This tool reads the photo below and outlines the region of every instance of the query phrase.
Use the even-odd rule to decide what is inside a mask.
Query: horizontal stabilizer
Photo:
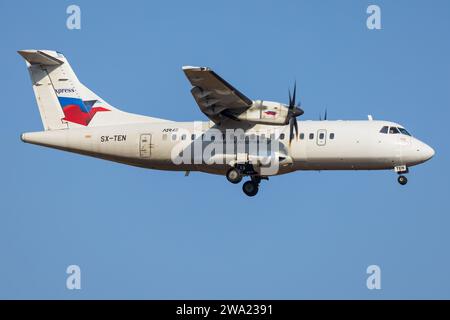
[[[63,61],[54,56],[55,55],[54,51],[45,52],[44,50],[19,50],[18,52],[26,61],[32,65],[44,65],[53,66],[60,65],[64,63]]]
[[[211,70],[207,67],[190,66],[183,66],[182,69],[183,70],[200,71],[208,71]]]

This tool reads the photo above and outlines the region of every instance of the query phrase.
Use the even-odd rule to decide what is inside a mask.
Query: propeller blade
[[[295,118],[302,115],[304,112],[296,103],[296,82],[295,80],[292,95],[290,89],[288,89],[289,98],[288,113],[286,119],[288,122],[290,126],[290,141],[292,140],[293,134],[293,130],[294,126],[297,134],[298,132],[298,126],[297,121]],[[295,121],[296,122],[291,122],[291,121],[294,117]]]
[[[289,97],[289,102],[288,109],[290,112],[291,108],[292,102],[290,88],[288,91]]]
[[[298,135],[298,126],[297,119],[295,118],[293,118],[294,120],[295,137],[299,136]]]
[[[293,139],[293,138],[298,136],[298,126],[297,119],[294,117],[290,119],[289,124],[290,128],[289,137],[289,144],[291,144],[291,142]]]
[[[325,109],[324,121],[325,120],[327,120],[327,109]]]
[[[293,138],[293,119],[292,117],[289,121],[289,144],[290,144]]]
[[[293,95],[292,104],[293,108],[295,107],[296,103],[296,80],[294,83],[294,88]]]

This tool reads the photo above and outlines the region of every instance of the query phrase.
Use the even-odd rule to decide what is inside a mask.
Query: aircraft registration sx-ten
[[[305,112],[296,103],[296,88],[290,93],[288,104],[258,100],[251,100],[210,69],[205,67],[182,67],[192,86],[191,92],[200,109],[211,120],[207,122],[177,122],[124,112],[108,104],[80,82],[66,59],[61,53],[47,50],[22,50],[18,52],[26,61],[44,128],[41,132],[22,133],[21,139],[25,142],[145,168],[186,172],[195,171],[224,175],[231,182],[237,184],[246,176],[250,179],[242,185],[245,195],[252,196],[257,194],[261,180],[272,176],[303,170],[394,170],[399,174],[398,182],[404,186],[407,182],[405,175],[411,166],[423,163],[433,157],[435,151],[426,144],[411,136],[404,127],[396,123],[369,119],[364,121],[330,121],[325,119],[320,121],[301,121],[299,126],[296,119]]]

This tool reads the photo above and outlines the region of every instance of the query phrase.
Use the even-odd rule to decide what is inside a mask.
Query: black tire
[[[401,176],[398,177],[398,180],[399,184],[404,185],[406,185],[408,181],[406,177],[401,175]]]
[[[242,176],[239,171],[235,168],[231,168],[227,171],[226,176],[227,180],[230,182],[234,184],[237,184],[241,182],[242,180]]]
[[[255,196],[258,192],[259,188],[258,184],[257,184],[252,181],[248,181],[243,184],[243,191],[247,196],[251,197]]]

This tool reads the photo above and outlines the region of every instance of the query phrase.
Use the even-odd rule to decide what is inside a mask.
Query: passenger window
[[[191,140],[195,140],[196,137],[195,134],[192,134],[191,136]]]
[[[388,126],[384,126],[380,131],[380,133],[387,134],[389,129],[389,127]]]
[[[181,137],[181,140],[185,140],[186,139],[186,135],[184,133]]]
[[[400,133],[398,129],[399,128],[394,127],[390,127],[389,132],[389,134],[398,134]]]
[[[163,134],[162,138],[163,140],[167,140],[167,134]]]
[[[280,133],[280,138],[278,139],[283,140],[285,139],[285,134],[283,133],[281,135]]]
[[[335,137],[335,134],[334,133],[330,133],[330,138],[332,141]]]
[[[303,140],[305,136],[304,133],[301,133],[300,136],[300,140]]]
[[[320,133],[319,138],[319,139],[323,140],[325,136],[324,133]]]
[[[312,140],[314,139],[314,133],[310,133],[309,135],[309,139]]]
[[[172,135],[172,140],[175,141],[177,137],[177,135],[175,134]]]
[[[215,137],[213,134],[210,139],[211,141],[215,141]]]

